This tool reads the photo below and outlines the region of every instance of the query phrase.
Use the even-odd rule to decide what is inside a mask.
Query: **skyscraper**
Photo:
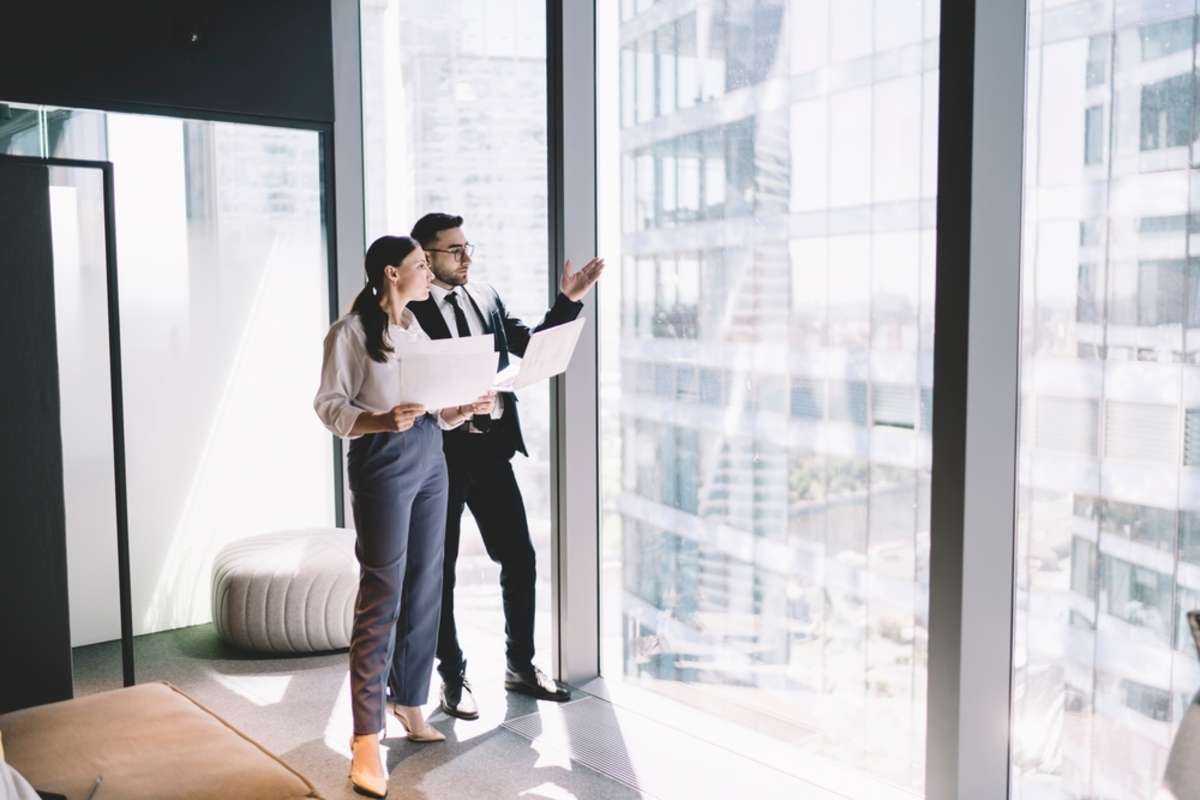
[[[737,719],[768,712],[775,736],[917,789],[922,784],[927,614],[938,29],[936,4],[733,1],[621,4],[622,252],[619,421],[608,426],[605,441],[621,445],[620,477],[606,485],[607,536],[621,540],[620,660],[625,677]],[[1014,651],[1014,797],[1153,797],[1183,711],[1200,685],[1200,671],[1184,615],[1200,600],[1200,452],[1195,444],[1200,404],[1195,335],[1200,316],[1200,280],[1195,261],[1196,17],[1155,2],[1091,9],[1071,3],[1031,9],[1026,125],[1027,147],[1016,631]]]
[[[1084,16],[1074,7],[1035,9],[1031,18],[1028,91],[1022,383],[1022,414],[1014,762],[1026,797],[1155,797],[1175,731],[1200,683],[1200,671],[1184,614],[1197,605],[1196,522],[1200,505],[1193,440],[1196,393],[1195,331],[1200,304],[1193,242],[1196,16],[1164,4],[1142,3],[1101,7]]]
[[[604,441],[621,449],[620,485],[607,485],[608,537],[621,537],[621,669],[627,678],[739,721],[768,717],[770,733],[810,754],[833,757],[915,788],[923,778],[931,385],[936,33],[916,2],[865,21],[836,4],[764,1],[624,5],[620,27],[622,230],[619,421],[610,424]]]

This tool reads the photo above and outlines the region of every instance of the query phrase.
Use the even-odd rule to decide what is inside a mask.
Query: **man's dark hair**
[[[431,245],[441,231],[461,227],[463,223],[463,217],[439,212],[433,212],[425,215],[418,220],[412,229],[411,236],[424,247]]]

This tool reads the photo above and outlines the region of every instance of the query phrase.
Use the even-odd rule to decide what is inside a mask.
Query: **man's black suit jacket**
[[[535,332],[574,320],[582,310],[584,304],[572,301],[560,292],[542,321],[532,329],[520,319],[510,316],[497,292],[486,284],[472,283],[463,287],[484,324],[485,333],[494,335],[499,370],[508,366],[510,352],[520,357],[524,355],[531,335]],[[516,394],[508,392],[502,393],[504,406],[503,416],[494,422],[488,436],[496,438],[496,443],[510,455],[518,451],[528,456],[520,426]],[[433,339],[450,338],[451,332],[432,294],[429,299],[408,304],[424,331]]]

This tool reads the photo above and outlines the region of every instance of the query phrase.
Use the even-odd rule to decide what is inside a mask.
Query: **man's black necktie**
[[[458,302],[458,296],[456,292],[452,291],[446,295],[446,301],[453,309],[456,327],[459,337],[471,337],[469,326],[464,312]],[[492,420],[490,415],[477,414],[472,416],[471,423],[477,429],[484,432],[489,430]]]

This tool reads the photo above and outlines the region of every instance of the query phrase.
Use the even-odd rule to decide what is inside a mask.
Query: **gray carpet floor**
[[[249,657],[222,644],[210,624],[135,638],[137,682],[167,680],[251,736],[307,777],[327,799],[356,798],[347,779],[351,725],[347,660],[345,652],[290,658]],[[537,712],[541,703],[503,690],[503,642],[478,629],[461,630],[471,661],[471,675],[481,712],[480,720],[465,722],[436,712],[437,681],[431,684],[430,720],[449,738],[446,743],[420,744],[408,742],[397,721],[390,720],[384,742],[390,778],[389,798],[440,800],[501,800],[508,798],[544,798],[548,800],[623,800],[643,795],[555,752],[540,751],[537,744],[500,726],[507,720]],[[87,694],[121,686],[119,645],[108,643],[75,649],[76,694]]]
[[[391,800],[635,800],[699,800],[751,796],[759,800],[834,800],[850,797],[878,800],[914,800],[914,794],[823,761],[805,760],[803,743],[785,741],[729,720],[728,709],[716,715],[682,705],[666,696],[594,681],[566,705],[540,702],[504,691],[502,621],[498,605],[462,615],[459,629],[481,715],[471,722],[449,718],[436,709],[438,682],[434,675],[426,711],[433,724],[448,736],[445,743],[409,743],[398,721],[390,718],[384,741]],[[210,624],[135,638],[136,681],[169,681],[276,754],[308,778],[328,800],[356,798],[347,779],[351,725],[347,653],[343,652],[283,658],[252,657],[222,644]],[[75,649],[75,689],[78,696],[121,687],[119,644],[108,643]],[[550,620],[538,619],[545,634]],[[550,649],[543,639],[539,652]]]

